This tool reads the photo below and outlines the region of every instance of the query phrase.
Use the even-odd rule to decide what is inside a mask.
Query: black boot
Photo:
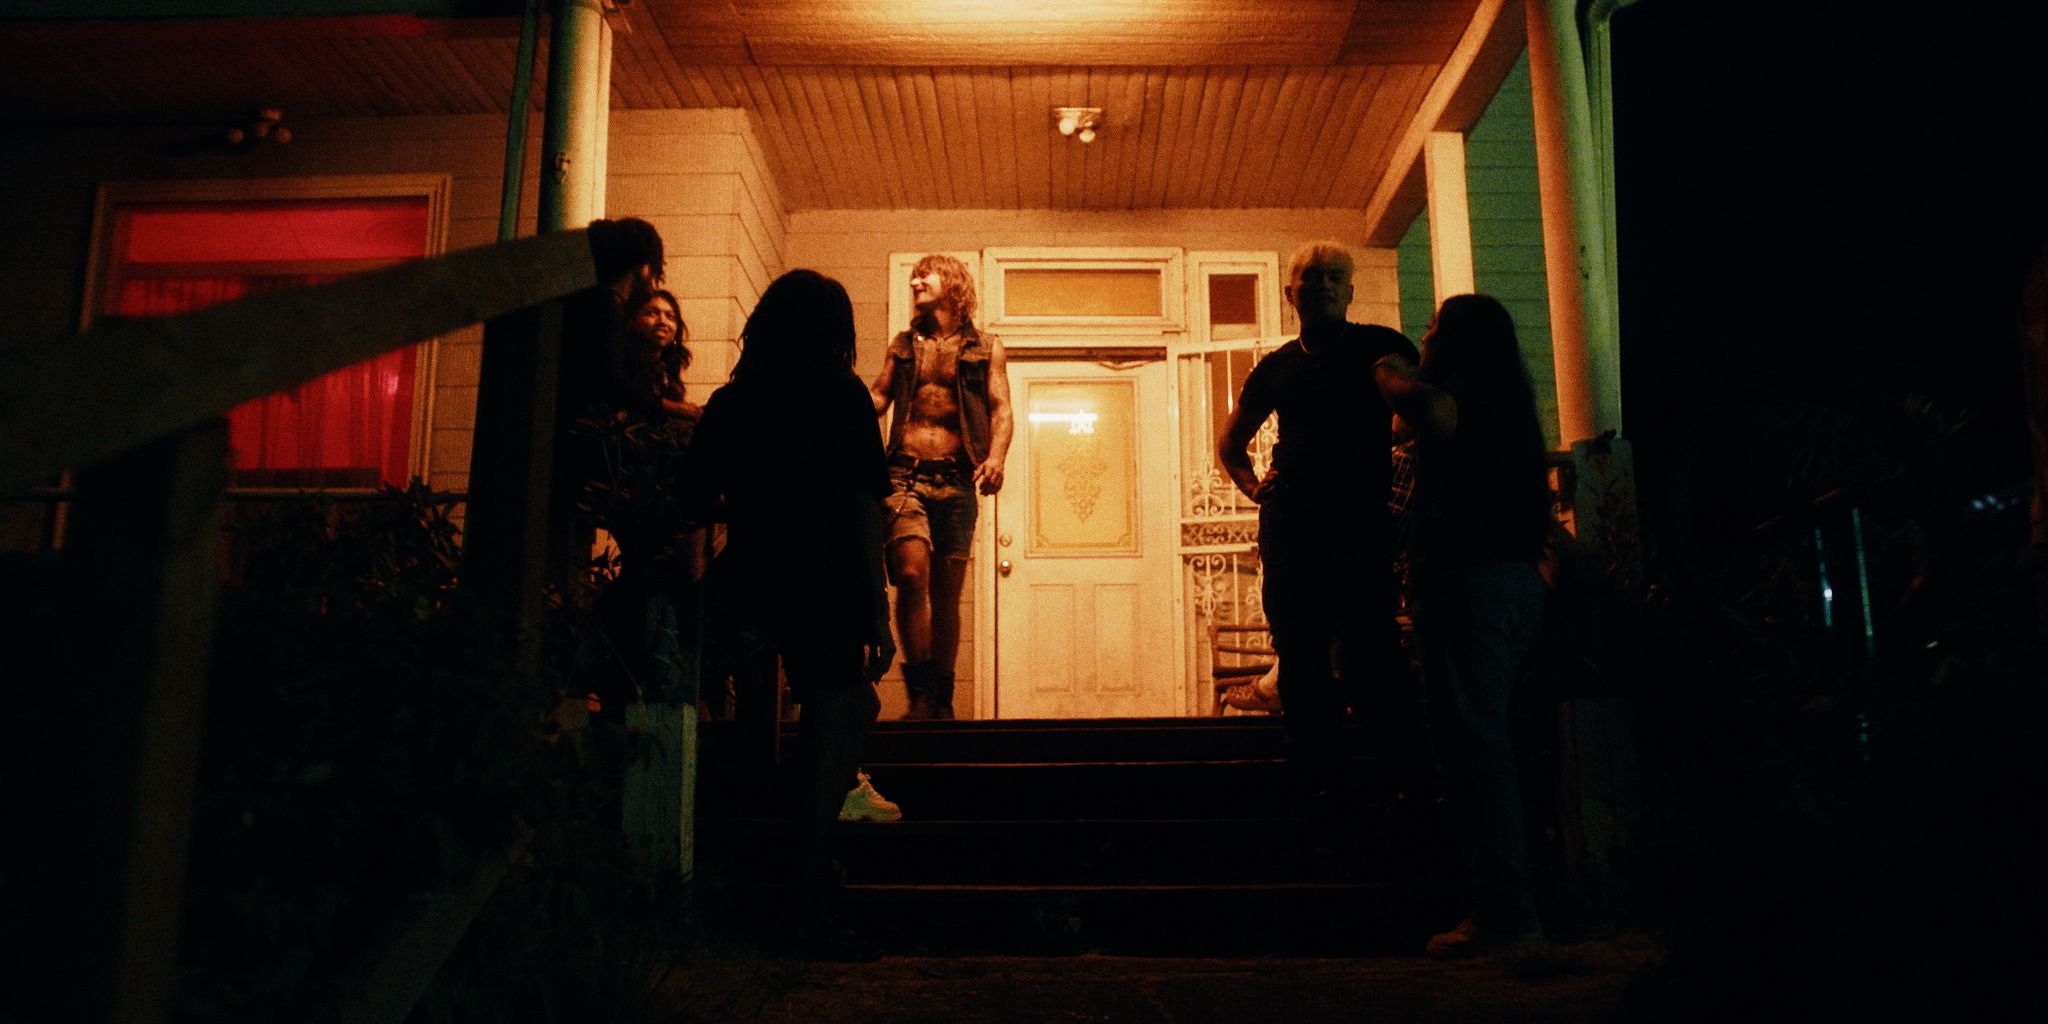
[[[901,720],[924,720],[936,717],[934,706],[934,692],[936,683],[937,667],[933,661],[928,660],[920,662],[903,664],[903,674],[908,700],[908,707]]]
[[[930,675],[932,683],[930,693],[930,719],[950,720],[954,718],[953,700],[955,688],[955,674],[950,671],[934,671]]]

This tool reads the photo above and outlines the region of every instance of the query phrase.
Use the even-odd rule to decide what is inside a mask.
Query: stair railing
[[[76,701],[76,736],[62,738],[70,763],[41,766],[39,784],[59,788],[46,806],[64,808],[66,820],[21,823],[47,852],[7,887],[34,881],[49,920],[16,920],[16,934],[36,937],[48,970],[34,975],[75,1021],[155,1021],[165,1018],[172,984],[218,579],[217,540],[229,460],[225,411],[245,401],[297,386],[326,373],[457,329],[489,322],[464,561],[486,602],[523,626],[522,609],[537,608],[543,556],[561,298],[599,283],[586,231],[579,229],[507,241],[356,274],[320,285],[260,294],[171,318],[105,320],[85,333],[0,349],[0,492],[28,487],[75,466],[72,511],[60,558],[69,622],[57,660],[64,678],[17,680],[10,698]],[[366,1001],[403,1016],[433,972],[414,963],[402,982],[413,990],[363,995]]]

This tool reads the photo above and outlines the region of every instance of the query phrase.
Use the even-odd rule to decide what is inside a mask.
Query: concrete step
[[[1279,719],[1262,716],[1215,718],[876,722],[868,737],[865,754],[870,760],[962,763],[1043,760],[1068,761],[1151,761],[1196,758],[1249,759],[1281,757],[1284,743]],[[707,721],[699,734],[706,753],[718,756],[757,756],[746,748],[766,745],[764,724]],[[779,725],[785,749],[793,742],[794,722]]]
[[[903,806],[906,816],[922,820],[1212,819],[1257,816],[1289,818],[1302,816],[1302,796],[1291,767],[1280,760],[1117,762],[926,763],[867,762],[865,766],[880,793]],[[762,790],[759,774],[734,776],[707,764],[699,795],[700,817],[762,817],[782,811]],[[1374,782],[1375,764],[1361,761],[1355,769],[1367,783],[1367,797],[1377,797],[1389,786]]]
[[[846,825],[840,832],[839,858],[850,880],[865,884],[978,885],[1173,885],[1397,881],[1415,873],[1428,839],[1419,829],[1397,827],[1391,818],[1364,823],[1348,845],[1346,857],[1312,853],[1312,837],[1301,820],[1262,818],[1123,820],[908,821]],[[727,879],[770,882],[781,872],[788,825],[777,819],[707,820],[699,838],[699,858],[725,866]]]
[[[1419,949],[1432,927],[1431,911],[1410,887],[1379,883],[1305,883],[1258,885],[1219,884],[1134,886],[848,885],[845,917],[887,950],[895,953],[1010,954],[1244,955],[1249,954],[1350,955],[1398,953]],[[775,905],[779,894],[762,887],[732,886],[723,889],[728,917],[772,931],[774,917],[756,908]]]

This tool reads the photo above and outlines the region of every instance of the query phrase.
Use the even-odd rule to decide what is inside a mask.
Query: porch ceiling
[[[755,113],[791,208],[945,208],[1364,207],[1481,0],[637,0],[617,14],[611,101],[615,109],[742,107]],[[516,18],[435,18],[398,15],[302,18],[0,22],[0,93],[11,98],[6,121],[223,125],[261,104],[278,106],[295,122],[324,117],[506,112],[519,32]],[[1100,106],[1106,110],[1100,137],[1086,146],[1052,131],[1051,106]]]

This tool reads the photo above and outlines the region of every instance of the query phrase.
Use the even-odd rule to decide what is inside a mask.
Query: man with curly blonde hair
[[[1014,425],[1001,341],[975,328],[976,290],[964,263],[941,253],[920,258],[909,278],[914,315],[910,328],[895,336],[870,390],[876,413],[891,412],[888,452],[892,487],[887,557],[890,578],[896,588],[896,619],[909,704],[906,719],[951,718],[960,625],[959,606],[977,513],[977,495],[994,495],[1000,488]]]

